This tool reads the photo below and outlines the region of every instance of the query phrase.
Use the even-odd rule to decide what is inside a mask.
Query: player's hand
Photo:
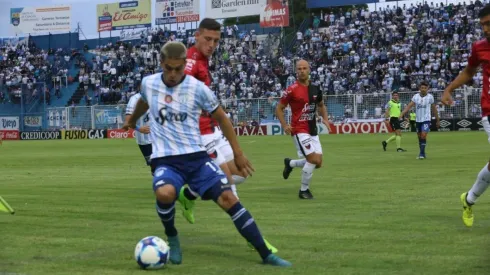
[[[130,129],[135,129],[136,127],[136,123],[131,121],[130,119],[129,121],[122,126],[122,130],[123,129],[127,131]]]
[[[149,134],[150,132],[150,127],[148,126],[143,126],[139,128],[139,132],[145,134]]]
[[[252,172],[254,172],[255,171],[253,167],[249,161],[244,155],[240,153],[234,156],[234,160],[235,164],[239,170],[245,174],[245,177],[252,176]]]
[[[288,135],[290,135],[292,131],[292,129],[290,125],[286,125],[288,126],[284,127],[284,132]]]
[[[451,92],[450,90],[446,89],[443,94],[441,101],[444,105],[451,106],[453,103]]]

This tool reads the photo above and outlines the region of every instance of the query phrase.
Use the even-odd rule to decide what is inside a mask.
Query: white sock
[[[306,159],[300,159],[296,160],[291,160],[289,164],[289,165],[291,168],[300,167],[304,167],[305,163],[306,163]]]
[[[235,184],[240,184],[244,182],[246,181],[244,180],[248,179],[237,175],[232,175],[234,185]]]
[[[466,199],[469,204],[474,204],[478,198],[479,196],[483,194],[490,184],[490,172],[488,168],[488,164],[486,164],[479,173],[475,182],[471,189],[468,192],[467,198]]]
[[[239,198],[237,192],[237,188],[235,184],[232,184],[231,187],[231,189],[234,195],[238,198]]]
[[[313,172],[317,165],[306,162],[302,170],[302,175],[301,186],[300,190],[303,191],[305,191],[309,189],[310,182],[313,174]]]

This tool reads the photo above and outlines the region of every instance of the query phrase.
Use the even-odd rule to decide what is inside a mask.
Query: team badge
[[[165,170],[165,168],[159,168],[161,169],[157,169],[155,173],[155,176],[158,177],[162,176],[164,174]]]
[[[311,147],[311,145],[310,144],[306,144],[305,147],[305,148],[309,150]]]
[[[168,95],[166,95],[165,98],[165,102],[169,104],[173,101],[172,96]]]

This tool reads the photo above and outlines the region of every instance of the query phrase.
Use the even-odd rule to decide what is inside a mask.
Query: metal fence
[[[103,105],[68,107],[40,108],[37,112],[30,111],[23,99],[20,109],[26,111],[19,115],[14,113],[7,114],[2,111],[2,106],[0,103],[0,116],[9,115],[20,116],[21,121],[25,121],[20,130],[59,129],[118,129],[123,125],[126,105]],[[333,122],[340,122],[352,119],[370,119],[383,117],[386,104],[391,98],[391,93],[371,93],[369,94],[356,94],[328,95],[324,97],[328,109],[329,119]],[[235,125],[258,123],[276,120],[275,110],[280,98],[255,98],[251,99],[222,99],[222,106],[229,112]],[[481,89],[466,88],[457,90],[454,95],[454,106],[443,106],[440,102],[443,91],[431,91],[436,101],[440,117],[444,119],[481,117],[480,98]],[[416,91],[399,93],[401,102],[404,107],[409,103]],[[286,108],[286,119],[289,120],[291,115],[289,108]],[[46,106],[46,100],[44,100],[40,106]]]

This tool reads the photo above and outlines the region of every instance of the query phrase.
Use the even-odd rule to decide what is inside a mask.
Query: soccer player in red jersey
[[[203,143],[209,155],[227,176],[232,188],[233,192],[237,198],[236,184],[243,183],[246,179],[245,173],[239,170],[234,161],[234,153],[229,142],[225,138],[217,122],[213,119],[209,113],[203,112],[200,118],[199,124]],[[218,45],[221,37],[221,24],[214,19],[208,18],[204,18],[200,23],[195,36],[196,40],[196,44],[187,51],[187,61],[185,69],[185,74],[190,75],[203,82],[208,86],[211,84],[211,77],[209,73],[209,58],[211,57]],[[183,214],[187,221],[193,224],[195,220],[193,211],[198,195],[187,186],[181,189],[178,200],[183,206]],[[279,251],[266,240],[264,240],[267,246],[274,254]]]
[[[481,96],[482,122],[484,128],[490,140],[490,88],[490,9],[490,4],[487,4],[479,13],[480,24],[482,27],[485,38],[479,41],[473,43],[470,55],[468,59],[468,64],[464,70],[459,74],[457,78],[453,80],[445,90],[442,98],[442,102],[447,105],[452,105],[452,100],[451,95],[456,89],[470,81],[477,72],[479,66],[481,65],[483,70],[483,84]],[[473,225],[474,218],[472,208],[479,196],[483,194],[490,184],[490,167],[488,162],[481,170],[478,175],[474,184],[468,192],[461,194],[460,199],[463,206],[463,213],[462,218],[465,225],[469,227]]]
[[[284,162],[285,167],[283,173],[284,180],[288,178],[294,167],[301,167],[303,171],[299,199],[311,199],[314,198],[309,188],[314,168],[320,168],[322,164],[322,147],[318,135],[318,131],[316,123],[316,113],[318,111],[330,133],[330,128],[328,120],[327,109],[324,103],[322,93],[318,86],[311,84],[309,80],[310,68],[308,62],[304,60],[299,60],[296,66],[297,81],[286,89],[276,109],[276,113],[286,134],[291,134],[297,150],[298,156],[302,159],[294,160],[285,157]],[[284,117],[284,110],[289,104],[292,112],[292,118],[291,125],[288,125]]]

